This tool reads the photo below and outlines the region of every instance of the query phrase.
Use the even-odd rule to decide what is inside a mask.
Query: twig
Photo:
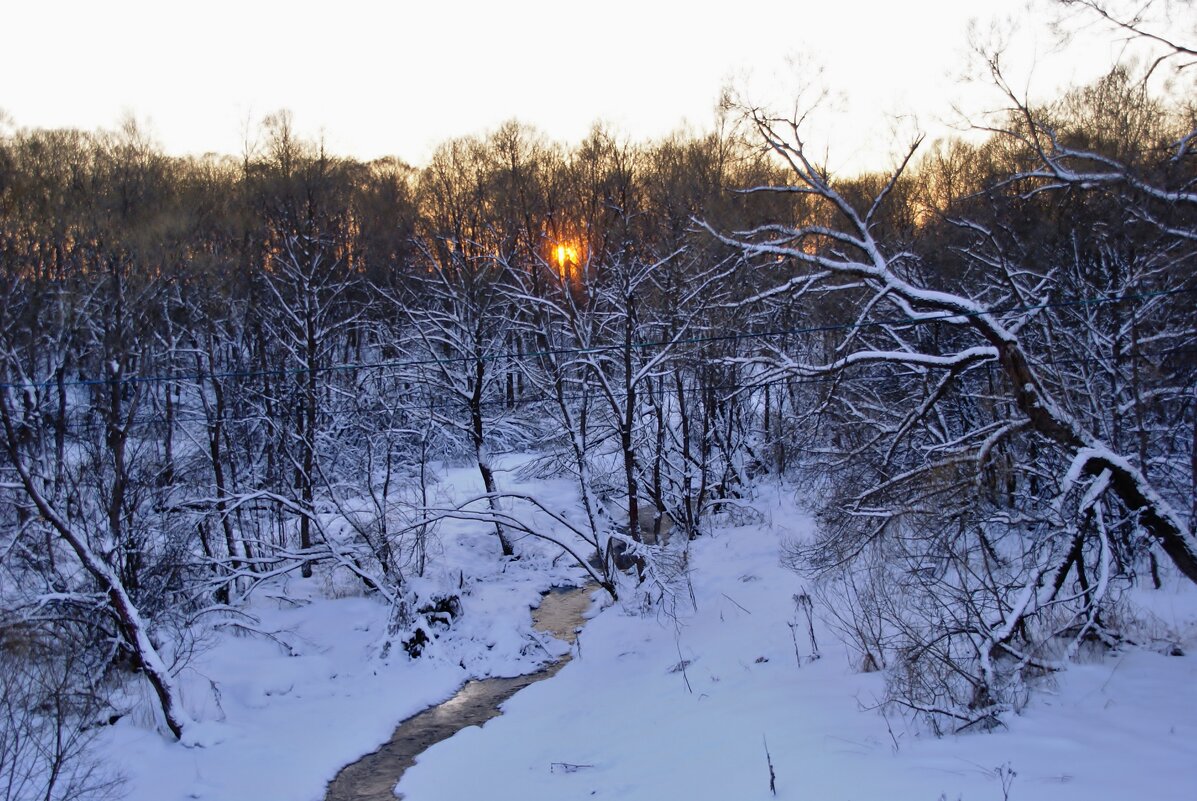
[[[899,744],[889,720],[888,715],[883,704],[878,703],[877,706],[880,710],[893,744],[893,752],[896,756],[900,750]]]
[[[688,679],[686,668],[689,662],[683,658],[680,649],[680,640],[675,639],[675,644],[679,658],[679,662],[680,672],[682,673],[686,687],[689,693],[693,695],[693,690]]]
[[[548,651],[548,650],[538,637],[531,633],[524,635],[540,648],[551,661],[554,658],[552,653]]]
[[[811,661],[819,659],[820,655],[815,636],[813,625],[813,604],[809,595],[804,590],[801,594],[793,596],[796,604],[804,613],[808,624],[808,633],[812,649]]]
[[[725,597],[743,611],[751,615],[752,613],[747,609],[725,593],[720,593]]]
[[[1008,762],[996,767],[992,770],[999,780],[1001,784],[1003,795],[1003,801],[1009,801],[1010,797],[1010,792],[1014,779],[1018,773],[1012,768],[1011,764]]]
[[[769,751],[765,735],[762,735],[762,739],[766,755],[769,774],[769,788],[773,796],[777,796],[776,785],[776,777],[773,764],[771,759],[771,755]]]
[[[799,667],[802,665],[799,649],[796,636],[796,624],[791,622],[787,622],[787,626],[790,628],[796,660]]]

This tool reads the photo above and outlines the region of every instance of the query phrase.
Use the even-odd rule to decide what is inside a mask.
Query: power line
[[[699,391],[737,392],[777,386],[789,387],[828,384],[889,382],[902,377],[893,375],[831,375],[774,378],[770,380],[715,384],[697,387]],[[456,411],[468,408],[466,400],[440,400],[388,406],[359,406],[320,412],[323,419],[337,420],[367,415],[428,412],[449,410]],[[172,422],[179,424],[193,423],[235,425],[270,422],[279,419],[279,415],[255,414],[210,419],[207,415],[185,414],[173,416]],[[558,402],[558,395],[551,393],[541,393],[534,395],[523,394],[511,399],[502,396],[483,399],[479,405],[483,408],[505,407],[509,409]],[[1110,363],[1115,357],[1091,355],[1030,360],[1036,366],[1059,366]],[[1197,355],[1197,347],[1179,347],[1122,354],[1126,359],[1146,359],[1185,355]],[[107,424],[102,420],[77,420],[64,423],[63,428],[75,431],[103,430]],[[167,423],[164,415],[156,414],[148,417],[136,417],[121,424],[131,427],[142,427]],[[637,396],[662,398],[674,395],[675,387],[663,387],[653,390],[638,388]],[[585,393],[564,393],[560,400],[571,402],[591,398],[601,400],[601,393],[596,389]],[[855,364],[843,369],[864,369],[867,365]]]
[[[895,326],[908,326],[993,315],[1033,312],[1053,308],[1065,308],[1137,301],[1163,297],[1197,293],[1196,287],[1113,296],[1076,297],[1046,303],[1009,307],[992,307],[974,312],[932,314],[916,317],[909,316],[850,323],[818,325],[796,328],[702,336],[676,340],[670,339],[603,345],[586,348],[565,348],[526,352],[508,351],[493,355],[442,357],[350,363],[311,368],[306,367],[227,371],[207,373],[182,372],[170,375],[133,376],[118,378],[91,378],[62,381],[51,379],[35,382],[0,382],[0,390],[31,388],[116,386],[224,379],[297,376],[313,373],[344,372],[378,369],[394,369],[442,364],[503,361],[518,362],[542,357],[564,355],[589,355],[617,352],[626,347],[641,350],[673,346],[754,339],[781,338],[806,334]]]

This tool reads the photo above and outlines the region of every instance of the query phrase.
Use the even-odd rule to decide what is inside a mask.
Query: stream
[[[389,740],[377,750],[344,767],[328,786],[325,801],[395,801],[394,788],[402,775],[423,751],[466,727],[479,725],[500,714],[500,705],[524,687],[551,677],[570,661],[572,654],[566,654],[556,662],[536,672],[509,678],[492,678],[468,681],[454,696],[401,722]],[[583,587],[556,589],[547,594],[532,614],[534,627],[572,644],[576,640],[577,630],[584,622],[583,615],[590,605],[590,597],[596,586],[588,585]]]

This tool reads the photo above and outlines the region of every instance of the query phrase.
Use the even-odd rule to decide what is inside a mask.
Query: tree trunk
[[[185,731],[194,721],[182,705],[179,691],[165,663],[151,641],[142,618],[128,591],[115,571],[93,552],[86,542],[44,497],[17,449],[14,429],[7,398],[0,398],[0,414],[5,432],[6,451],[26,493],[42,516],[73,550],[83,566],[99,584],[106,596],[125,640],[136,656],[159,701],[168,728],[176,738],[182,738]]]

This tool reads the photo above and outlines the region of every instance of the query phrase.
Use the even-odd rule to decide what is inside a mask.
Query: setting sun
[[[558,244],[555,249],[554,253],[556,262],[559,270],[564,273],[570,264],[575,265],[578,263],[578,253],[577,248],[566,244]]]

